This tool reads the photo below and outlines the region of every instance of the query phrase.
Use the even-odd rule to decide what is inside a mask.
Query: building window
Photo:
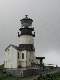
[[[22,53],[22,59],[24,59],[24,53]]]
[[[19,51],[18,53],[18,60],[19,58]]]

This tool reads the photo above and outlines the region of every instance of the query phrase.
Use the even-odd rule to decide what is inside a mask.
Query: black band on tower
[[[31,36],[35,37],[35,33],[32,33],[33,30],[34,32],[34,28],[21,28],[19,29],[21,32],[21,34],[18,33],[18,37],[20,37],[22,35],[31,35]]]
[[[19,44],[19,49],[20,51],[25,50],[31,51],[35,51],[34,45],[32,44]]]

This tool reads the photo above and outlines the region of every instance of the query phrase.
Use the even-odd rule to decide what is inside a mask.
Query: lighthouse
[[[18,55],[20,57],[18,61],[18,66],[21,66],[21,67],[31,67],[33,62],[34,64],[35,54],[34,54],[35,53],[35,47],[34,47],[34,37],[35,37],[34,27],[32,27],[32,22],[34,21],[28,17],[28,15],[25,15],[25,18],[21,19],[20,21],[21,21],[21,27],[19,28],[19,32],[18,32],[18,47],[19,47]],[[20,55],[20,56],[19,55]]]
[[[25,18],[24,18],[20,20],[21,26],[19,29],[18,34],[18,46],[11,44],[5,49],[5,56],[4,67],[6,68],[10,68],[8,69],[13,68],[17,68],[15,69],[20,68],[32,67],[32,64],[35,63],[36,60],[34,59],[36,59],[35,54],[34,40],[35,35],[34,28],[33,26],[32,28],[32,24],[33,20],[28,17],[28,15],[25,15]]]
[[[17,42],[18,40],[18,45],[13,44],[9,44],[6,48],[5,50],[5,54],[4,67],[6,71],[8,74],[13,74],[11,75],[22,77],[27,76],[31,76],[33,73],[33,75],[37,75],[38,74],[39,75],[41,70],[40,69],[42,68],[39,68],[44,66],[43,63],[43,59],[46,57],[36,57],[35,54],[34,40],[35,34],[34,27],[32,26],[33,20],[32,19],[27,16],[29,15],[25,15],[25,17],[24,18],[20,20],[21,26],[19,27],[18,36],[17,34],[18,38]]]

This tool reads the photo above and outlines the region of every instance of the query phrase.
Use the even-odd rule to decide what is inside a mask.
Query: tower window
[[[18,53],[18,60],[19,58],[19,51]]]
[[[24,53],[22,53],[22,59],[24,59]]]

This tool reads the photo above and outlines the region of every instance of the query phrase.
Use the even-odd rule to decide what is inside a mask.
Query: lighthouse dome
[[[24,16],[26,17],[20,20],[23,28],[24,25],[24,27],[28,27],[32,25],[33,20],[27,17],[29,16],[27,15]]]

